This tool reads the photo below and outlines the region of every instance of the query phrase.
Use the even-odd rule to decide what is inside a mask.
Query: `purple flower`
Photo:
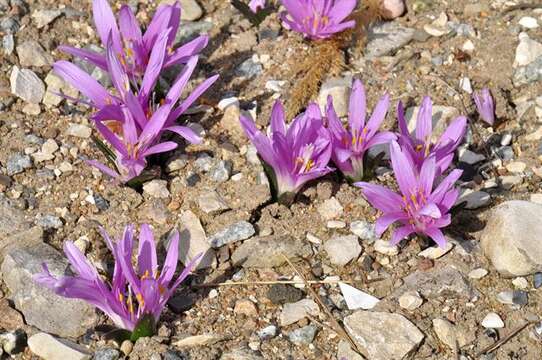
[[[165,48],[165,55],[163,61],[164,68],[181,63],[186,63],[190,57],[199,53],[208,44],[208,36],[201,36],[176,49],[173,48],[175,39],[180,22],[181,8],[178,1],[171,5],[162,4],[158,7],[152,20],[143,35],[140,25],[129,6],[123,5],[120,10],[118,26],[111,8],[106,0],[93,0],[93,15],[96,29],[103,44],[106,48],[111,35],[114,53],[133,81],[140,80],[146,71],[156,45]],[[65,46],[60,46],[60,50],[86,60],[107,71],[107,61],[105,56],[93,51]]]
[[[494,100],[489,89],[487,88],[483,88],[480,93],[476,92],[473,94],[473,98],[480,116],[485,122],[492,126],[495,121],[495,105]]]
[[[271,117],[270,136],[266,135],[257,129],[253,121],[243,115],[239,118],[246,134],[256,148],[261,158],[273,169],[275,177],[279,200],[282,195],[297,193],[305,183],[329,173],[332,169],[328,166],[332,150],[330,135],[323,125],[322,118],[318,104],[310,103],[305,112],[294,119],[290,126],[286,129],[284,109],[278,100],[273,106]]]
[[[149,226],[143,223],[140,230],[138,254],[137,260],[138,264],[137,270],[132,266],[132,258],[134,230],[134,225],[126,226],[122,239],[117,242],[112,242],[108,235],[101,228],[102,235],[114,257],[115,263],[112,279],[106,281],[99,275],[97,271],[75,245],[71,242],[64,242],[64,251],[76,274],[72,276],[65,276],[55,277],[49,270],[46,264],[43,264],[43,272],[35,275],[34,280],[41,285],[64,297],[84,300],[105,312],[118,327],[132,331],[144,316],[151,315],[157,323],[166,303],[180,284],[189,274],[202,256],[196,256],[186,267],[174,282],[172,280],[177,267],[179,243],[179,235],[176,231],[170,240],[166,258],[161,271],[159,271],[154,237]]]
[[[432,143],[432,103],[430,97],[425,97],[419,110],[417,120],[414,136],[411,136],[405,119],[403,106],[401,102],[398,103],[397,112],[400,132],[399,141],[401,146],[412,159],[419,171],[424,162],[430,155],[434,155],[437,166],[441,173],[445,172],[453,160],[455,150],[462,140],[466,131],[467,125],[467,120],[465,116],[456,117],[440,137],[436,143]]]
[[[355,26],[355,20],[342,22],[346,17],[350,15],[356,6],[357,0],[281,0],[287,11],[280,14],[281,19],[286,27],[297,32],[304,34],[304,36],[314,40],[328,38],[334,34]]]
[[[366,101],[365,90],[361,81],[355,79],[352,89],[349,106],[349,131],[344,128],[334,109],[331,96],[328,99],[327,114],[328,122],[328,127],[333,139],[333,152],[332,159],[336,165],[346,177],[353,181],[362,181],[364,173],[364,156],[367,150],[375,145],[384,144],[396,139],[396,135],[390,132],[386,131],[379,132],[378,130],[385,118],[389,105],[389,95],[385,94],[378,103],[368,123],[366,123]]]
[[[264,8],[266,4],[266,0],[250,0],[249,5],[250,8],[253,13],[257,13],[259,10]]]
[[[401,194],[396,193],[385,187],[364,182],[355,183],[363,190],[363,194],[371,204],[384,214],[376,221],[376,230],[378,237],[393,223],[398,222],[402,225],[394,230],[391,241],[393,246],[412,233],[429,236],[442,248],[446,246],[446,239],[440,229],[450,224],[451,218],[449,211],[456,201],[460,192],[454,188],[454,184],[462,174],[462,170],[454,170],[436,186],[435,180],[438,175],[438,168],[434,153],[425,159],[420,170],[407,153],[399,147],[398,143],[394,141],[390,145],[391,161],[394,172]]]

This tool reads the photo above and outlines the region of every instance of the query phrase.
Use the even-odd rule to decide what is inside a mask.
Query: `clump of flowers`
[[[480,92],[475,92],[472,96],[481,119],[487,123],[491,126],[493,126],[495,119],[495,105],[494,100],[489,89],[484,87]]]
[[[364,158],[367,150],[376,145],[385,144],[397,138],[395,134],[387,131],[378,131],[387,113],[389,105],[389,95],[387,94],[381,98],[368,122],[366,124],[366,116],[367,110],[365,90],[361,81],[355,80],[353,84],[350,98],[348,119],[349,129],[344,128],[334,109],[331,96],[328,98],[327,115],[328,123],[328,127],[333,139],[333,153],[332,158],[335,164],[347,178],[353,181],[361,181],[364,176]]]
[[[414,136],[410,135],[405,118],[403,105],[399,101],[397,112],[400,132],[399,143],[407,155],[419,170],[420,170],[426,159],[432,155],[434,155],[437,166],[441,174],[449,167],[454,157],[454,152],[461,142],[465,134],[467,126],[467,121],[466,117],[462,116],[455,118],[435,143],[432,140],[432,102],[429,97],[425,97],[419,110],[416,125]]]
[[[279,201],[287,204],[294,200],[295,195],[307,182],[323,176],[332,171],[328,164],[330,160],[332,151],[332,143],[330,134],[324,126],[320,110],[317,104],[311,102],[305,112],[295,118],[288,128],[285,123],[284,109],[280,101],[276,101],[273,107],[271,117],[270,134],[266,135],[257,129],[253,121],[245,116],[241,116],[240,121],[247,136],[256,148],[259,155],[272,171],[271,178],[276,188]]]
[[[402,225],[393,231],[391,244],[395,245],[410,234],[415,233],[429,237],[443,249],[446,245],[446,239],[440,228],[450,225],[451,219],[449,211],[456,201],[460,192],[454,188],[454,184],[462,174],[462,170],[454,170],[437,185],[436,181],[439,171],[435,154],[431,154],[423,160],[421,169],[414,163],[408,151],[400,148],[399,144],[393,140],[390,147],[391,164],[400,190],[399,194],[383,186],[363,182],[359,182],[354,185],[361,187],[365,197],[374,207],[384,213],[376,222],[376,232],[379,237],[393,223],[398,222]]]
[[[304,36],[313,40],[328,38],[333,35],[355,26],[355,20],[344,21],[352,12],[356,6],[357,0],[282,0],[282,3],[286,9],[286,12],[282,12],[280,16],[283,23],[287,28],[303,34]]]
[[[149,226],[143,223],[140,230],[136,270],[132,264],[132,254],[134,246],[134,225],[126,226],[122,238],[115,243],[102,228],[101,232],[107,244],[114,257],[115,263],[112,279],[106,280],[101,277],[96,269],[73,243],[68,241],[64,243],[64,251],[70,263],[76,274],[72,276],[65,275],[57,277],[50,273],[47,264],[43,264],[43,272],[35,275],[34,279],[37,283],[50,289],[58,295],[68,298],[82,299],[103,311],[120,328],[131,332],[128,337],[135,341],[138,336],[149,336],[154,333],[155,327],[168,300],[173,294],[176,289],[189,274],[199,261],[201,254],[192,259],[174,282],[173,279],[177,266],[179,246],[179,235],[176,231],[170,239],[165,261],[160,272],[158,265],[154,236]]]

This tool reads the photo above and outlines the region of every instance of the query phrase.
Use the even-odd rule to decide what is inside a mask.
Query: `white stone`
[[[535,194],[531,194],[530,197],[530,201],[534,203],[541,204],[542,204],[542,193],[539,193]]]
[[[335,197],[331,198],[326,200],[321,204],[317,208],[318,213],[321,215],[324,220],[331,220],[336,218],[343,214],[343,207]]]
[[[181,213],[179,217],[179,225],[178,227],[180,236],[179,247],[179,261],[185,265],[192,259],[200,253],[204,254],[197,267],[197,269],[204,269],[214,267],[217,263],[215,252],[211,247],[209,243],[205,232],[198,217],[191,210],[186,210]]]
[[[153,180],[148,182],[143,185],[143,191],[150,196],[156,198],[163,198],[165,199],[170,197],[170,193],[168,189],[167,188],[167,181],[163,180]]]
[[[311,299],[304,299],[294,303],[289,303],[285,304],[282,311],[280,315],[280,326],[287,326],[295,323],[303,319],[308,315],[313,316],[318,316],[319,312],[319,308],[317,304]]]
[[[485,160],[485,156],[481,154],[475,153],[467,149],[465,149],[459,152],[459,160],[468,164],[473,165],[484,160]]]
[[[280,93],[283,89],[283,88],[286,83],[286,81],[278,80],[268,80],[265,85],[265,88],[276,93]]]
[[[460,81],[460,83],[459,84],[462,90],[469,94],[472,94],[473,92],[473,91],[470,79],[467,77],[463,77]]]
[[[512,162],[506,165],[506,169],[510,172],[515,173],[520,173],[524,172],[525,168],[526,168],[526,164],[523,162],[515,161],[517,162]]]
[[[523,27],[527,29],[534,29],[539,27],[537,19],[532,17],[526,16],[520,19],[518,23]]]
[[[195,0],[180,0],[181,10],[182,8],[181,15],[181,20],[192,21],[198,20],[198,19],[202,17],[203,13],[203,11],[199,5]]]
[[[447,242],[444,248],[442,248],[438,246],[430,247],[418,253],[418,257],[419,256],[430,259],[437,259],[443,256],[449,252],[450,251],[451,251],[454,246],[451,242]]]
[[[451,30],[447,25],[448,19],[447,15],[443,12],[442,12],[436,20],[429,24],[424,25],[424,30],[429,34],[433,36],[438,37],[448,34]]]
[[[480,279],[484,277],[488,274],[488,271],[486,269],[482,268],[478,268],[469,272],[468,277],[474,279]]]
[[[481,323],[482,326],[486,328],[504,328],[505,324],[504,323],[499,315],[493,312],[489,312],[484,318]]]
[[[528,288],[529,286],[529,284],[527,280],[523,277],[516,277],[512,282],[515,287],[519,289],[524,290]]]
[[[423,300],[420,296],[417,291],[413,291],[411,292],[406,292],[399,297],[399,303],[400,307],[406,309],[410,311],[412,311],[418,308],[423,304]]]
[[[86,139],[91,137],[92,130],[89,126],[81,124],[79,124],[71,123],[66,131],[66,135]]]
[[[360,309],[368,310],[374,308],[380,300],[373,296],[355,288],[345,283],[339,282],[339,286],[343,295],[345,301],[349,310],[353,310]]]
[[[335,220],[331,220],[327,222],[326,227],[330,229],[335,229],[344,228],[346,227],[346,223],[342,221]]]
[[[70,341],[62,339],[58,339],[46,333],[38,333],[31,336],[28,340],[28,345],[31,352],[44,360],[87,360],[91,359],[91,354],[81,346]]]
[[[518,67],[525,66],[533,62],[537,58],[542,55],[542,44],[532,39],[525,33],[521,33],[519,36],[520,41],[516,49],[515,59],[514,63],[514,67]]]
[[[466,202],[465,209],[475,209],[486,206],[491,202],[491,197],[488,193],[481,191],[476,191],[469,189],[464,189],[461,194],[456,203],[456,205],[461,203]]]
[[[324,248],[332,264],[339,266],[343,266],[347,264],[351,261],[357,258],[361,253],[362,249],[359,244],[357,236],[353,235],[343,236],[335,237],[329,240],[324,243]]]
[[[398,254],[399,250],[397,246],[393,245],[392,245],[387,241],[379,239],[375,242],[374,247],[376,252],[389,256],[394,256]]]
[[[473,52],[475,49],[474,43],[469,39],[470,40],[466,40],[464,44],[462,46],[462,50],[466,52]]]
[[[222,111],[224,111],[227,107],[232,106],[240,107],[239,99],[236,97],[231,97],[229,98],[225,98],[219,101],[218,105],[216,106]]]
[[[332,97],[335,111],[339,117],[343,117],[347,115],[351,88],[351,78],[334,78],[327,80],[322,84],[318,98],[318,103],[322,112],[324,112],[327,105],[327,99],[329,95]]]
[[[37,104],[41,101],[45,92],[45,86],[39,77],[32,71],[28,69],[20,69],[16,66],[13,66],[10,79],[11,92],[27,102]]]

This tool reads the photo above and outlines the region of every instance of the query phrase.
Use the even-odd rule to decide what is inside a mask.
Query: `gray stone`
[[[210,179],[216,182],[226,182],[230,178],[232,171],[232,163],[229,161],[220,161],[210,169],[209,173]]]
[[[375,225],[362,220],[358,220],[360,221],[355,221],[350,224],[350,230],[353,234],[357,235],[360,239],[365,241],[370,244],[375,242],[377,238],[375,230]]]
[[[324,248],[332,264],[339,266],[343,266],[347,264],[351,261],[357,258],[361,253],[362,249],[359,244],[357,236],[353,235],[349,235],[345,236],[335,237],[329,240],[324,243]]]
[[[170,197],[170,193],[167,187],[168,184],[166,180],[151,180],[153,181],[146,182],[143,186],[143,192],[151,197],[155,198],[159,198],[166,199]]]
[[[519,38],[519,43],[516,49],[514,64],[514,67],[519,67],[526,66],[534,62],[538,57],[542,56],[542,44],[530,38],[527,33],[520,33]]]
[[[392,54],[406,45],[413,39],[415,33],[414,29],[404,27],[395,22],[386,22],[377,24],[369,29],[368,36],[368,42],[366,48],[365,56],[367,59],[371,59],[382,56]]]
[[[270,235],[272,236],[257,237],[247,240],[235,250],[231,257],[233,264],[240,264],[246,268],[269,268],[281,266],[286,262],[283,255],[287,256],[291,260],[297,260],[300,258],[306,258],[313,253],[309,245],[293,238],[287,235],[277,236],[279,235]]]
[[[177,32],[175,40],[175,43],[179,43],[183,44],[187,42],[196,38],[196,37],[210,32],[214,25],[212,22],[208,21],[190,22],[186,21],[182,21]]]
[[[15,208],[12,204],[9,199],[2,194],[0,194],[0,244],[7,238],[18,233],[19,232],[24,231],[30,228],[30,222],[26,221],[24,212]],[[3,247],[0,245],[0,249]]]
[[[322,112],[324,113],[327,106],[327,102],[328,96],[331,96],[333,100],[333,105],[338,117],[343,117],[348,115],[349,100],[351,91],[352,77],[346,77],[344,78],[332,78],[325,81],[321,86],[318,98],[318,103]]]
[[[223,198],[215,191],[208,191],[198,197],[197,201],[200,209],[204,212],[208,214],[216,213],[224,211],[229,209],[229,207]]]
[[[540,272],[538,272],[534,274],[533,283],[534,288],[537,289],[541,287],[542,285],[542,273]]]
[[[246,221],[240,221],[231,225],[217,233],[209,237],[208,241],[213,248],[218,248],[226,244],[227,244],[247,239],[255,234],[255,230],[253,225]]]
[[[334,197],[326,200],[317,207],[317,210],[324,220],[331,220],[336,218],[343,214],[343,208],[339,201]]]
[[[0,220],[0,227],[3,223],[3,220],[8,221],[11,219],[10,227],[16,225],[17,230],[8,235],[2,234],[2,230],[0,230],[0,263],[2,262],[5,255],[10,251],[17,248],[20,249],[35,246],[43,241],[43,231],[41,227],[37,226],[27,229],[30,224],[25,222],[21,223],[20,227],[12,221],[17,221],[13,216],[18,213],[18,210],[11,208],[12,212],[7,218],[7,216]],[[0,208],[0,214],[4,213]]]
[[[270,325],[258,331],[257,333],[260,340],[268,340],[276,336],[277,331],[277,327],[273,325]]]
[[[461,348],[469,343],[473,340],[469,337],[469,333],[458,328],[446,319],[439,319],[433,319],[433,329],[437,335],[440,341],[446,345],[451,349]]]
[[[256,63],[252,58],[249,58],[242,63],[237,67],[235,71],[236,75],[241,76],[248,78],[252,78],[258,75],[263,71],[263,67],[260,63]]]
[[[494,267],[503,275],[512,277],[529,275],[542,270],[542,245],[538,235],[542,233],[542,224],[539,220],[542,215],[542,205],[525,201],[518,201],[514,200],[500,204],[489,217],[481,236],[480,244],[484,253],[491,261]]]
[[[35,23],[37,28],[40,29],[47,25],[53,21],[62,14],[62,10],[52,9],[46,9],[42,10],[37,10],[32,13],[32,18]]]
[[[2,37],[2,44],[4,51],[4,53],[8,56],[12,54],[14,50],[14,38],[13,34],[7,34]]]
[[[513,82],[516,87],[538,81],[542,79],[542,56],[539,56],[532,62],[525,66],[517,68],[514,74],[513,78]]]
[[[88,126],[83,124],[79,124],[74,123],[70,124],[66,131],[66,135],[85,139],[90,138],[90,137],[92,133],[92,129]]]
[[[289,340],[293,343],[297,345],[308,345],[313,341],[317,331],[317,327],[313,325],[308,325],[301,328],[293,330],[288,335]]]
[[[220,358],[220,360],[264,360],[264,357],[248,349],[242,348],[240,349],[235,349],[231,351],[225,352],[224,352]]]
[[[358,345],[366,350],[369,358],[373,360],[379,360],[402,359],[413,352],[419,345],[425,336],[417,327],[401,315],[382,312],[357,311],[344,319],[344,325],[349,334]]]
[[[456,205],[463,203],[466,203],[465,208],[468,209],[477,209],[489,205],[491,201],[491,195],[483,191],[474,191],[470,189],[464,189],[456,202]]]
[[[0,334],[0,357],[2,352],[2,348],[7,354],[14,355],[24,351],[27,343],[27,336],[25,332],[21,329],[14,330],[16,331]]]
[[[20,153],[15,153],[9,157],[6,164],[7,172],[8,176],[10,176],[24,172],[24,170],[32,167],[32,161],[30,156]]]
[[[182,8],[181,16],[181,20],[192,21],[197,20],[202,17],[203,13],[203,11],[199,5],[195,0],[180,0],[181,10]]]
[[[46,230],[51,229],[57,229],[62,228],[63,224],[59,217],[53,215],[47,214],[40,217],[36,220],[36,224],[40,226]]]
[[[91,354],[83,347],[68,340],[56,338],[49,334],[41,332],[43,333],[38,333],[32,336],[28,339],[28,345],[31,352],[44,360],[56,360],[60,359],[65,360],[91,360]]]
[[[213,158],[209,155],[205,153],[203,153],[198,155],[197,159],[194,161],[194,165],[199,171],[203,172],[207,172],[212,168],[213,164]]]
[[[350,344],[349,342],[345,340],[341,340],[338,345],[337,359],[340,360],[363,360],[364,358],[352,349]]]
[[[120,353],[117,349],[111,348],[103,348],[97,350],[94,355],[94,360],[118,360],[120,357]]]
[[[49,245],[41,243],[31,248],[11,250],[5,257],[1,267],[4,282],[10,291],[12,300],[17,310],[23,313],[26,323],[44,331],[67,337],[79,337],[96,324],[98,319],[94,307],[81,300],[68,299],[57,295],[51,291],[33,281],[32,276],[42,271],[42,265],[45,261],[54,277],[69,274],[69,265],[65,258]]]
[[[410,311],[412,311],[418,308],[423,304],[423,300],[419,295],[417,291],[410,291],[412,292],[407,292],[403,294],[399,297],[399,306]]]
[[[294,303],[289,303],[285,304],[279,318],[281,326],[287,326],[295,323],[307,317],[307,315],[313,316],[318,316],[319,312],[319,308],[317,304],[311,299],[304,299]]]
[[[502,291],[497,294],[497,300],[501,303],[509,305],[515,305],[522,306],[527,305],[528,301],[528,297],[527,292],[519,290],[510,290],[508,291]]]
[[[304,295],[303,291],[293,286],[285,284],[273,284],[269,289],[266,295],[269,300],[274,304],[280,304],[296,302],[302,299]]]
[[[32,71],[28,69],[20,69],[16,66],[14,66],[11,73],[10,77],[11,91],[13,94],[30,103],[39,104],[42,99],[45,92],[45,88],[44,84],[38,76]]]
[[[54,60],[52,56],[44,50],[38,42],[31,40],[30,41],[26,41],[20,44],[16,48],[17,54],[19,58],[20,65],[24,67],[35,67],[48,66],[52,65]]]
[[[207,240],[205,232],[197,216],[189,210],[182,212],[180,216],[180,223],[178,227],[180,232],[179,251],[179,261],[184,264],[187,264],[190,260],[202,252],[204,255],[198,264],[197,269],[203,269],[213,267],[216,265],[216,255],[214,251]]]

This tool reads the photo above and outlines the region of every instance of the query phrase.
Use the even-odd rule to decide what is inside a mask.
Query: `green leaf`
[[[93,134],[91,138],[92,139],[98,148],[104,155],[111,166],[114,169],[118,172],[118,169],[116,165],[116,156],[114,152],[102,141],[95,136]]]
[[[150,314],[145,314],[139,321],[136,325],[131,335],[130,339],[133,343],[142,337],[149,337],[155,334],[156,325],[154,317]]]
[[[272,13],[272,8],[267,8],[259,10],[256,14],[252,12],[249,6],[240,0],[231,0],[233,6],[247,18],[251,22],[253,26],[258,26],[266,17]]]
[[[271,196],[272,194],[273,199],[277,200],[278,192],[278,183],[276,177],[276,175],[272,167],[263,160],[259,154],[258,153],[258,158],[259,158],[265,173],[267,177],[270,184]]]

